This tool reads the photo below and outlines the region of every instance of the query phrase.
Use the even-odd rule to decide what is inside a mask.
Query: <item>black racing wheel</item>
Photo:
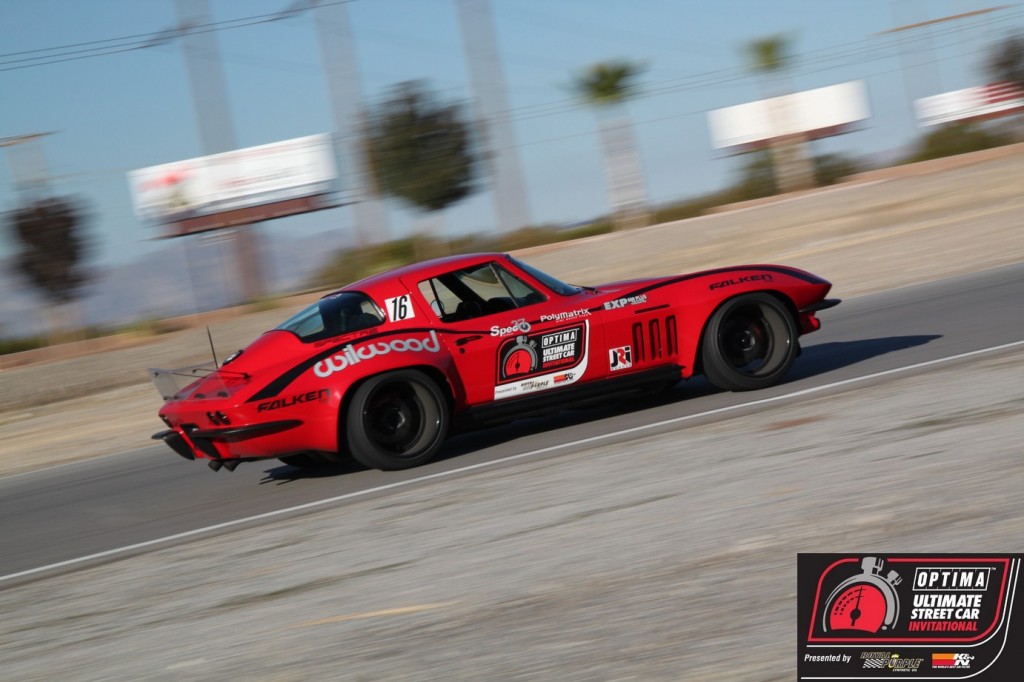
[[[410,468],[425,463],[438,452],[446,436],[450,420],[448,402],[440,387],[422,372],[414,370],[402,370],[372,377],[358,386],[354,393],[345,418],[345,434],[350,452],[355,459],[367,467],[389,470]]]
[[[753,390],[771,386],[779,382],[790,368],[798,350],[798,332],[792,316],[784,304],[770,294],[754,293],[739,296],[724,303],[711,317],[704,332],[702,358],[704,372],[711,383],[720,388],[734,391]]]

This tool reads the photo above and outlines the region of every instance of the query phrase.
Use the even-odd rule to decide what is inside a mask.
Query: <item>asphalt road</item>
[[[640,427],[644,436],[680,427],[658,423],[692,414],[694,424],[719,419],[723,408],[757,410],[762,400],[1024,339],[1024,264],[1008,268],[854,299],[822,314],[823,330],[805,338],[806,345],[787,382],[768,391],[740,394],[716,393],[703,380],[680,384],[667,399],[562,414],[556,417],[529,420],[451,440],[443,459],[412,471],[392,473],[351,469],[316,477],[275,462],[242,465],[236,472],[211,472],[205,465],[183,461],[163,445],[0,479],[0,522],[5,544],[0,559],[0,579],[50,565],[79,566],[77,559],[97,554],[96,562],[123,548],[141,544],[136,552],[156,546],[152,541],[170,537],[167,543],[263,522],[272,513],[306,505],[287,514],[299,514],[317,509],[320,501],[336,505],[363,495],[388,495],[419,479],[542,449],[550,450],[550,456],[582,449],[581,441],[608,436],[607,442],[625,442],[638,436],[638,432],[619,433]]]

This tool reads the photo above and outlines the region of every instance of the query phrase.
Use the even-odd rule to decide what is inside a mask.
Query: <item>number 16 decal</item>
[[[415,317],[415,313],[410,294],[406,294],[401,296],[386,299],[385,302],[388,315],[391,321],[401,321]]]

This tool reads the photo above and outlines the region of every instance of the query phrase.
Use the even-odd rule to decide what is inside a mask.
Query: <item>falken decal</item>
[[[263,402],[257,405],[257,412],[262,412],[275,410],[301,404],[316,402],[326,402],[328,398],[329,392],[326,388],[318,390]]]
[[[719,281],[709,285],[709,289],[712,290],[732,286],[738,284],[759,281],[773,281],[774,277],[770,274],[755,274]]]

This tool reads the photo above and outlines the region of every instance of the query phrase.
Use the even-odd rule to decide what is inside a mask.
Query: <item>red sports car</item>
[[[186,459],[208,459],[212,469],[233,469],[241,462],[274,457],[299,467],[316,467],[350,456],[371,468],[400,469],[421,465],[436,455],[452,427],[467,428],[553,410],[598,398],[660,389],[700,373],[725,390],[751,390],[773,385],[781,380],[799,353],[798,337],[821,327],[815,314],[840,302],[826,297],[832,284],[805,271],[776,265],[751,265],[587,287],[568,285],[506,254],[489,253],[445,258],[405,267],[364,279],[323,297],[226,360],[221,366],[149,371],[166,401],[159,414],[169,429],[154,435]]]

